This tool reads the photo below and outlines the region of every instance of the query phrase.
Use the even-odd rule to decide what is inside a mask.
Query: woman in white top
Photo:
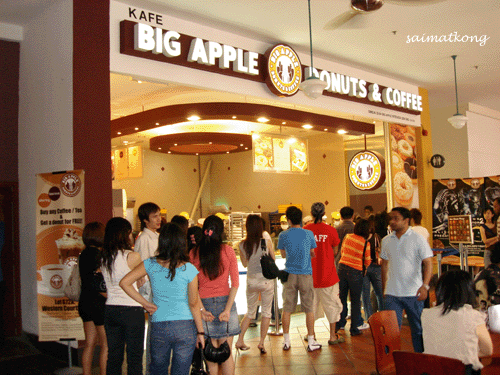
[[[247,313],[244,317],[241,323],[241,332],[235,345],[238,350],[246,350],[250,349],[244,342],[244,335],[249,326],[251,319],[255,316],[258,305],[259,294],[261,295],[262,311],[261,333],[258,347],[262,355],[266,353],[264,343],[270,323],[272,304],[274,293],[274,281],[265,278],[262,273],[262,269],[260,263],[260,259],[263,254],[268,252],[274,260],[275,258],[274,250],[272,252],[272,242],[266,238],[266,251],[261,248],[261,239],[263,239],[263,223],[261,217],[257,215],[248,215],[246,222],[246,227],[247,237],[239,244],[240,256],[243,266],[248,268],[247,275]]]
[[[479,360],[479,356],[491,356],[493,349],[491,338],[485,324],[485,315],[472,307],[476,301],[474,285],[471,275],[464,271],[457,270],[445,272],[439,279],[436,288],[437,306],[429,309],[424,309],[421,317],[423,334],[424,353],[457,359],[472,367],[473,373],[478,373],[483,366]]]
[[[108,343],[107,375],[122,374],[122,367],[124,356],[125,344],[127,349],[127,374],[143,375],[142,362],[145,324],[144,309],[140,304],[127,295],[119,285],[121,279],[141,262],[140,254],[131,250],[133,241],[131,224],[124,218],[117,217],[109,220],[105,229],[103,249],[101,253],[101,270],[107,286],[107,297],[104,324]],[[137,285],[133,286],[137,291]]]

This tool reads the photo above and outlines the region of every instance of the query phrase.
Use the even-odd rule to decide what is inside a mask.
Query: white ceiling
[[[500,5],[498,0],[452,0],[442,1],[388,0],[380,10],[357,18],[365,24],[360,28],[355,20],[336,30],[323,30],[324,26],[332,19],[349,10],[350,0],[311,0],[314,54],[416,84],[429,90],[432,108],[454,106],[455,98],[452,55],[457,54],[457,72],[460,104],[471,102],[500,111],[499,85],[500,81],[500,34],[498,26],[500,19]],[[181,18],[208,24],[221,29],[256,37],[270,43],[285,42],[302,51],[309,51],[307,0],[131,0],[123,2],[168,14]],[[0,4],[0,23],[23,25],[32,17],[57,0],[2,0]],[[477,42],[407,43],[408,36],[447,35],[455,32],[465,35],[490,38],[482,46]],[[160,100],[165,89],[172,94],[180,95],[187,89],[166,86],[147,94],[149,102]],[[112,105],[125,107],[126,95],[120,95],[128,88],[112,85]],[[405,2],[414,6],[396,5]]]

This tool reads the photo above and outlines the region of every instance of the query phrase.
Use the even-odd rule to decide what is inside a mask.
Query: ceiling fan
[[[325,30],[333,30],[342,26],[355,17],[367,15],[381,8],[385,2],[400,5],[416,6],[439,2],[444,0],[350,0],[350,10],[336,17],[327,23],[324,27]],[[350,26],[356,27],[354,24]],[[358,23],[357,27],[359,27]]]

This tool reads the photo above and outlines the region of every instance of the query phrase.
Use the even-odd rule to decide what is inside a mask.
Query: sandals
[[[338,337],[334,340],[328,340],[328,344],[330,345],[334,345],[338,344],[343,343],[345,342],[345,338],[342,336],[337,334],[336,337]]]
[[[235,348],[242,351],[246,351],[250,349],[250,347],[245,344],[241,345],[239,345],[235,344]]]
[[[260,350],[260,354],[262,355],[267,353],[267,351],[266,351],[264,346],[258,345],[258,349]]]

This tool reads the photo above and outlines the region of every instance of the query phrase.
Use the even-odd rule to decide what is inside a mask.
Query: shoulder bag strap
[[[364,275],[366,270],[365,261],[365,254],[368,242],[368,240],[366,240],[364,246],[362,259],[362,263],[363,275]]]

